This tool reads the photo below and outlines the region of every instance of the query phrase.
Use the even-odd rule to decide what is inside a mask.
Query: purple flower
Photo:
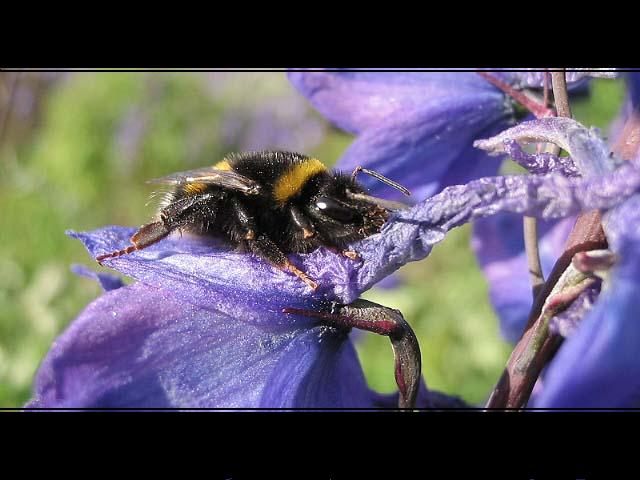
[[[560,174],[484,178],[449,188],[407,210],[394,213],[380,233],[352,245],[363,260],[356,262],[321,249],[291,259],[319,282],[320,288],[314,293],[294,276],[276,270],[251,255],[232,252],[210,240],[199,238],[168,238],[144,250],[105,261],[112,268],[139,281],[133,285],[109,291],[88,306],[54,344],[37,374],[31,406],[48,407],[124,406],[229,407],[333,407],[390,405],[392,400],[369,391],[347,332],[307,317],[282,313],[285,308],[326,311],[327,302],[350,303],[366,290],[409,261],[422,260],[450,229],[477,218],[508,212],[530,215],[545,219],[563,218],[584,210],[611,208],[640,189],[640,172],[631,163],[598,178],[567,178]],[[126,243],[134,228],[108,227],[89,233],[70,233],[83,242],[93,257],[111,251]],[[421,387],[417,406],[461,405],[458,401]]]

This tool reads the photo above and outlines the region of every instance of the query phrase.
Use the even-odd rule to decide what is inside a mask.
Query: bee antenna
[[[357,166],[354,170],[350,178],[355,182],[357,174],[361,172],[365,173],[394,188],[398,190],[407,196],[411,195],[410,191],[406,188],[398,183],[393,181],[379,173],[365,168],[361,166]]]
[[[382,199],[364,194],[360,193],[354,193],[348,190],[346,192],[347,197],[357,201],[361,201],[384,208],[391,211],[404,210],[409,208],[409,206],[403,203],[399,202]]]

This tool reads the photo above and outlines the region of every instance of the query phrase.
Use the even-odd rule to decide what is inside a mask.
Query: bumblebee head
[[[388,217],[389,211],[405,206],[395,202],[389,202],[366,195],[364,188],[352,177],[337,172],[331,175],[327,175],[320,179],[317,190],[307,205],[307,213],[312,220],[317,229],[329,237],[340,242],[348,242],[363,238],[379,232],[382,226]]]

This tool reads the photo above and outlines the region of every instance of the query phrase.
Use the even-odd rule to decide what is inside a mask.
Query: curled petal
[[[526,153],[515,140],[504,140],[504,152],[508,154],[513,160],[531,173],[536,174],[543,174],[557,172],[569,177],[575,177],[580,175],[571,157],[563,157],[544,152],[538,153]]]
[[[574,120],[562,117],[551,117],[524,122],[501,133],[491,138],[483,140],[478,140],[473,144],[478,148],[497,154],[506,152],[505,142],[514,141],[526,143],[545,142],[553,143],[568,152],[580,173],[584,176],[589,176],[603,174],[613,169],[615,165],[609,155],[609,149],[595,131],[586,128]]]
[[[299,71],[288,73],[289,80],[312,104],[319,112],[338,127],[353,134],[358,134],[366,129],[377,126],[391,115],[410,114],[418,108],[430,107],[435,108],[443,101],[449,99],[471,97],[479,104],[490,102],[503,102],[502,94],[474,72],[417,72],[367,72],[346,70],[338,72],[315,71],[311,72]]]

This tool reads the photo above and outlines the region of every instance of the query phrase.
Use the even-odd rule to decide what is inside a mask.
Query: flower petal
[[[34,398],[27,406],[44,408],[59,407],[180,407],[184,408],[205,407],[325,407],[374,406],[355,353],[344,332],[321,326],[299,328],[295,322],[282,326],[276,324],[256,326],[223,314],[204,310],[178,300],[168,292],[138,283],[106,293],[89,305],[56,342],[44,361],[36,377]]]
[[[504,102],[502,93],[474,72],[366,72],[352,71],[330,72],[305,72],[297,71],[288,73],[290,81],[312,104],[322,115],[341,129],[354,134],[358,134],[369,128],[377,126],[392,115],[411,114],[415,109],[436,108],[444,101],[450,102],[457,100],[481,104],[492,103],[498,104],[502,111]]]
[[[525,152],[519,144],[514,140],[503,140],[504,152],[508,154],[510,158],[533,174],[543,174],[557,172],[569,177],[575,177],[580,175],[579,171],[571,157],[563,157],[546,152],[532,153]]]
[[[102,272],[96,272],[83,265],[72,265],[71,270],[78,275],[95,280],[100,284],[104,291],[110,291],[125,286],[122,278],[113,274]]]
[[[578,170],[583,176],[600,175],[612,170],[615,165],[613,161],[609,156],[609,148],[596,131],[586,128],[573,119],[561,117],[549,117],[521,123],[491,138],[474,142],[474,146],[495,154],[504,153],[511,140],[525,143],[546,142],[553,143],[569,153]]]
[[[432,195],[449,185],[465,183],[478,177],[497,174],[502,159],[492,159],[487,155],[470,147],[475,138],[500,131],[507,126],[502,100],[489,99],[485,102],[478,102],[475,96],[442,101],[435,107],[422,107],[413,112],[402,111],[387,118],[375,127],[365,130],[349,147],[336,165],[339,170],[350,171],[361,165],[380,173],[407,187],[412,193],[412,198],[420,200]],[[361,175],[358,180],[374,195],[406,201],[406,197],[371,177]]]

